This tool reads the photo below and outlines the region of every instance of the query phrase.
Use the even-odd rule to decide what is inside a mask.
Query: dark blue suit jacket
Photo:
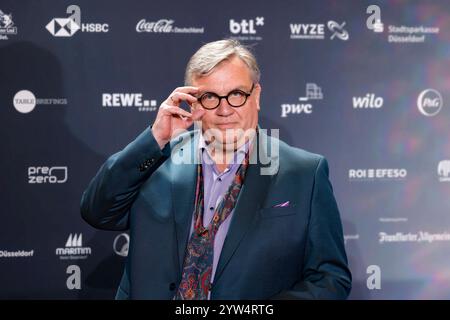
[[[289,299],[345,299],[351,290],[351,274],[347,266],[341,222],[338,209],[328,177],[328,166],[324,157],[288,145],[264,134],[260,131],[254,154],[258,156],[258,163],[249,165],[244,185],[240,194],[218,264],[211,292],[211,299],[268,299],[272,298]],[[193,212],[196,180],[196,166],[192,160],[197,154],[198,131],[190,131],[176,138],[161,151],[151,132],[151,128],[147,128],[142,134],[121,151],[111,156],[102,166],[82,196],[81,211],[83,218],[94,227],[109,230],[129,230],[131,239],[126,264],[116,299],[172,299],[181,277],[182,266]],[[279,163],[278,173],[271,175],[260,175],[262,170],[274,165],[275,161]],[[279,143],[279,155],[269,154],[271,143]],[[273,207],[287,201],[291,204],[286,207]],[[180,160],[188,163],[179,164]]]

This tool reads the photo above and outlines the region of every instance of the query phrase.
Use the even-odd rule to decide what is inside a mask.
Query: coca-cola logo
[[[139,32],[163,33],[168,33],[172,32],[174,20],[165,19],[161,19],[155,22],[147,22],[146,19],[141,19],[138,23],[136,27],[136,31]]]

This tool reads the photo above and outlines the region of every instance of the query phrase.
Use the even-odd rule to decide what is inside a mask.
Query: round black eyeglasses
[[[226,100],[230,106],[237,108],[242,106],[246,103],[247,99],[251,94],[254,88],[255,84],[253,84],[249,93],[247,93],[241,90],[234,90],[229,93],[225,96],[220,96],[215,93],[211,92],[207,92],[203,94],[197,99],[200,104],[206,109],[210,110],[215,109],[220,105],[222,99],[226,99]]]

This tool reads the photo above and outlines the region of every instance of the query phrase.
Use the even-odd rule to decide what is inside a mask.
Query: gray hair
[[[256,58],[249,48],[241,44],[239,41],[231,39],[226,39],[208,43],[202,46],[190,59],[187,65],[185,75],[185,85],[191,85],[194,78],[203,76],[209,73],[220,63],[233,57],[238,57],[246,64],[250,71],[252,80],[254,83],[258,83],[260,79],[260,71],[257,63]]]

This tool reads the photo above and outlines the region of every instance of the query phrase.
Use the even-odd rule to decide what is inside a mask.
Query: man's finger
[[[190,94],[179,92],[175,92],[169,96],[169,98],[173,104],[177,105],[182,101],[186,101],[189,103],[193,103],[197,102],[197,98],[193,96]]]
[[[178,115],[185,117],[191,118],[192,116],[192,114],[178,107],[172,106],[170,106],[164,109],[170,113],[170,114],[175,115],[175,114]]]

